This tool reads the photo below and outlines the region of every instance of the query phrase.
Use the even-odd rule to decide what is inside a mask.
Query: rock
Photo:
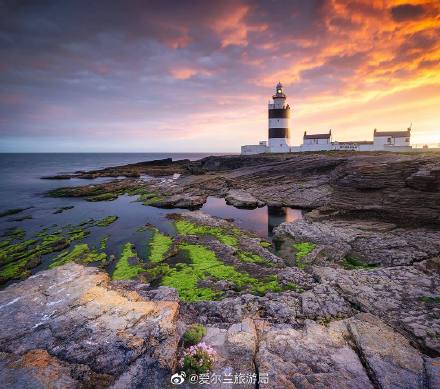
[[[62,388],[77,388],[82,385],[95,388],[106,388],[112,381],[112,377],[109,375],[97,373],[91,370],[88,366],[68,363],[61,361],[55,357],[50,356],[46,350],[36,349],[26,353],[21,356],[10,353],[0,353],[0,379],[4,388],[34,388],[39,387]]]
[[[260,388],[286,388],[313,387],[332,388],[336,387],[351,388],[423,388],[425,383],[434,374],[430,370],[425,373],[423,356],[401,335],[397,333],[377,318],[368,314],[358,314],[351,318],[332,322],[327,326],[323,326],[307,319],[303,328],[299,328],[268,326],[264,323],[257,326],[258,334],[260,340],[256,360],[260,377],[264,374],[268,375],[267,383],[260,383]],[[435,360],[427,359],[431,366],[435,366]]]
[[[249,193],[241,190],[230,190],[227,194],[225,198],[227,204],[232,205],[238,208],[242,208],[255,209],[253,208],[261,207],[265,205],[265,203],[259,200],[253,196]]]
[[[228,329],[227,333],[226,342],[229,353],[237,357],[244,358],[251,360],[253,359],[256,350],[257,344],[257,336],[255,326],[252,320],[246,317],[241,323],[234,324]]]
[[[193,209],[197,209],[201,207],[206,201],[206,196],[193,196],[185,194],[177,194],[172,196],[164,198],[158,201],[154,202],[154,206],[161,208],[176,208]]]
[[[296,242],[312,242],[320,246],[315,253],[331,261],[338,261],[349,255],[353,256],[371,264],[378,264],[388,266],[407,265],[440,255],[440,231],[430,230],[423,228],[397,228],[394,224],[367,220],[348,220],[334,219],[317,221],[301,220],[282,224],[274,230],[275,239],[282,240],[288,238]]]
[[[259,328],[260,341],[256,361],[260,377],[267,376],[267,383],[260,383],[260,388],[341,388],[374,388],[358,356],[344,336],[347,334],[345,323],[341,322],[331,322],[328,328],[307,320],[303,329],[296,329],[284,326],[280,327]]]
[[[231,325],[227,330],[216,327],[207,327],[207,333],[202,340],[214,349],[217,353],[211,376],[216,375],[222,378],[229,375],[232,381],[241,374],[243,380],[239,383],[232,384],[220,382],[211,382],[210,388],[224,389],[237,387],[250,389],[255,387],[255,383],[246,382],[245,378],[246,374],[255,374],[254,358],[258,342],[257,335],[254,323],[250,318],[245,318],[242,322]],[[202,385],[197,386],[202,388]]]
[[[175,368],[178,337],[176,333],[176,323],[178,311],[178,303],[174,301],[155,300],[146,300],[139,293],[112,285],[107,274],[103,273],[92,267],[87,268],[74,264],[68,264],[52,270],[41,272],[18,284],[13,285],[0,292],[0,348],[9,355],[5,359],[6,369],[1,374],[13,383],[18,372],[11,370],[11,361],[22,361],[21,356],[32,355],[46,355],[47,362],[41,374],[54,370],[69,385],[78,382],[84,386],[88,381],[83,376],[75,377],[70,372],[80,365],[88,371],[99,372],[107,377],[107,382],[114,382],[116,387],[128,387],[138,385],[150,387],[162,387],[168,382],[171,370]]]
[[[70,177],[108,177],[149,175],[156,177],[171,176],[176,173],[183,176],[171,183],[163,180],[153,181],[158,193],[165,192],[170,196],[184,193],[188,196],[224,196],[229,194],[232,200],[236,198],[233,191],[238,191],[241,197],[254,198],[263,203],[311,209],[322,208],[345,215],[368,217],[373,217],[387,221],[392,220],[400,223],[422,226],[439,224],[440,218],[440,206],[438,189],[440,185],[440,163],[438,155],[387,153],[374,153],[345,152],[341,153],[295,153],[279,155],[235,156],[211,156],[198,161],[154,161],[113,167],[95,171],[76,173]],[[131,179],[119,180],[122,187]],[[76,191],[70,190],[73,195]]]
[[[439,264],[440,258],[430,260],[420,263],[415,266],[401,266],[370,270],[358,270],[350,271],[325,267],[314,267],[313,272],[320,282],[331,286],[336,289],[343,298],[362,311],[371,313],[381,318],[401,333],[405,333],[407,337],[416,343],[428,354],[436,356],[440,355],[440,323],[438,319],[440,315],[440,305],[434,296],[440,296],[440,275],[436,269]]]
[[[377,386],[383,388],[404,388],[411,389],[424,387],[424,364],[423,359],[419,352],[410,345],[408,340],[401,335],[385,325],[372,315],[366,314],[360,314],[347,322],[349,331],[354,341],[361,358],[364,362],[366,367]]]
[[[425,372],[426,370],[428,388],[440,388],[440,358],[429,358],[425,357]]]

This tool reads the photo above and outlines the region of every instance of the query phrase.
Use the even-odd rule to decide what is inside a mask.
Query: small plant
[[[373,269],[377,267],[377,265],[376,264],[372,264],[366,263],[354,257],[348,256],[347,256],[342,263],[343,268],[347,270],[366,269]]]
[[[215,360],[216,355],[216,351],[211,347],[202,342],[196,345],[192,346],[184,352],[184,355],[182,361],[182,370],[189,374],[201,374],[210,371],[212,367]]]
[[[189,326],[187,330],[185,332],[183,336],[183,340],[184,344],[186,347],[191,346],[198,344],[206,333],[206,330],[204,326],[200,324],[194,324],[190,326]]]
[[[418,298],[420,299],[419,300],[426,303],[439,304],[440,304],[440,296],[422,296]]]

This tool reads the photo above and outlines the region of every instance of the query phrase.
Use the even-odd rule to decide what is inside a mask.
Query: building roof
[[[328,133],[322,134],[313,134],[307,135],[307,131],[304,132],[303,140],[304,139],[329,139],[331,136],[331,129]]]
[[[350,144],[363,145],[374,144],[374,142],[372,141],[344,141],[342,142],[336,142],[334,143],[341,144]]]
[[[374,132],[374,136],[377,137],[410,137],[411,133],[411,130],[409,129],[405,131],[379,131],[375,130]]]

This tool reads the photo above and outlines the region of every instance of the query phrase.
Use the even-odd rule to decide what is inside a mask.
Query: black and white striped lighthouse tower
[[[279,82],[276,87],[276,92],[272,97],[274,102],[269,102],[268,108],[269,116],[269,127],[268,144],[269,152],[290,152],[289,137],[289,130],[290,108],[288,104],[286,104],[286,95],[284,94],[282,84]]]

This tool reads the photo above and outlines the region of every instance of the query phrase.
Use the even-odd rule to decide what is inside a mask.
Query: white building
[[[333,141],[332,136],[332,129],[327,133],[309,134],[305,131],[303,137],[303,143],[299,146],[290,146],[290,129],[289,125],[290,117],[290,106],[286,102],[286,95],[284,94],[282,84],[278,83],[276,87],[275,93],[272,97],[272,101],[268,105],[268,141],[260,141],[258,145],[246,145],[241,147],[241,154],[246,155],[264,153],[268,152],[273,153],[320,151],[328,151],[332,150],[347,151],[411,151],[412,149],[410,142],[411,129],[409,128],[405,131],[380,131],[374,130],[374,141],[347,141],[343,142]]]
[[[406,131],[397,131],[393,132],[389,131],[383,132],[374,130],[374,150],[397,151],[406,151],[411,150],[410,142],[411,130],[409,127]]]

